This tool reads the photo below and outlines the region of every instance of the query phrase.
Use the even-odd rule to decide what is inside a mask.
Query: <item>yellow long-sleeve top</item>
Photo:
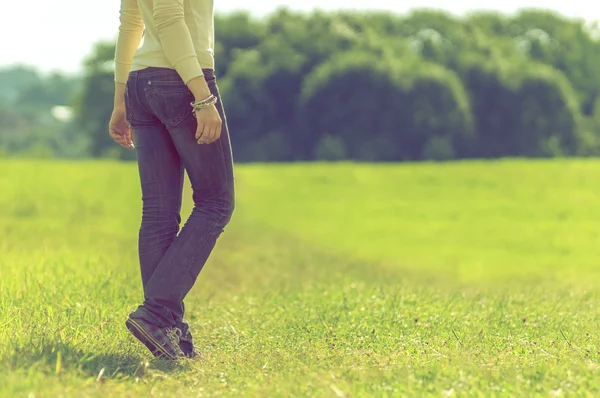
[[[153,67],[174,68],[186,84],[190,79],[203,75],[202,67],[214,69],[214,11],[213,0],[121,0],[120,23],[115,55],[115,82],[126,83],[130,71]],[[142,36],[144,40],[140,48]]]

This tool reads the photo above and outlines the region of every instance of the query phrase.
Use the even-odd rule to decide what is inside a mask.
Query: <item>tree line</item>
[[[490,12],[476,12],[464,17],[456,17],[440,11],[418,10],[406,15],[378,12],[326,12],[300,13],[281,8],[264,19],[257,19],[244,12],[216,16],[216,62],[218,82],[226,110],[235,158],[238,162],[320,160],[397,161],[442,160],[465,158],[592,156],[600,154],[600,78],[597,71],[600,66],[600,42],[597,27],[544,10],[525,10],[511,16]],[[76,135],[80,156],[109,156],[131,159],[133,155],[114,146],[106,132],[106,125],[111,112],[113,87],[111,64],[114,52],[114,43],[98,43],[85,61],[85,75],[67,86],[77,88],[70,100],[75,116],[51,135]],[[0,145],[10,152],[22,150],[6,132],[5,119],[27,108],[23,103],[6,109],[0,92]],[[65,155],[55,143],[51,152],[59,156]]]

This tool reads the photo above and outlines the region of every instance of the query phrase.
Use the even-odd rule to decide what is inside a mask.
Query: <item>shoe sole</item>
[[[191,342],[192,348],[190,351],[189,347],[190,343],[184,343],[185,349],[183,347],[181,343],[180,344],[179,346],[184,356],[191,359],[195,358],[196,354],[195,346]]]
[[[128,319],[126,322],[126,326],[133,335],[140,341],[151,351],[153,355],[161,354],[171,360],[175,360],[177,358],[166,350],[150,335],[146,332],[142,326],[132,319]]]
[[[183,351],[185,357],[189,359],[200,359],[202,358],[201,354],[195,351],[193,352],[187,352]]]

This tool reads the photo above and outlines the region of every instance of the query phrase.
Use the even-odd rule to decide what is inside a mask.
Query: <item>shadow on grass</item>
[[[67,342],[52,342],[46,341],[41,345],[34,347],[17,347],[9,348],[10,355],[5,355],[0,361],[0,368],[10,371],[23,371],[30,372],[34,371],[47,374],[75,373],[85,377],[93,377],[99,379],[123,379],[141,377],[147,374],[172,372],[182,370],[186,368],[185,362],[175,362],[154,358],[150,355],[131,354],[122,352],[87,351]]]

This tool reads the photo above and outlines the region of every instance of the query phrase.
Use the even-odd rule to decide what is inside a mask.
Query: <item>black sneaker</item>
[[[172,327],[162,328],[140,319],[129,317],[126,322],[126,326],[132,334],[150,350],[155,357],[162,357],[171,360],[175,360],[184,355],[179,345],[181,336],[181,331],[177,328]]]
[[[179,345],[183,355],[189,358],[196,358],[201,356],[200,352],[196,349],[193,343],[193,338],[191,333],[188,328],[185,333],[181,336]]]

